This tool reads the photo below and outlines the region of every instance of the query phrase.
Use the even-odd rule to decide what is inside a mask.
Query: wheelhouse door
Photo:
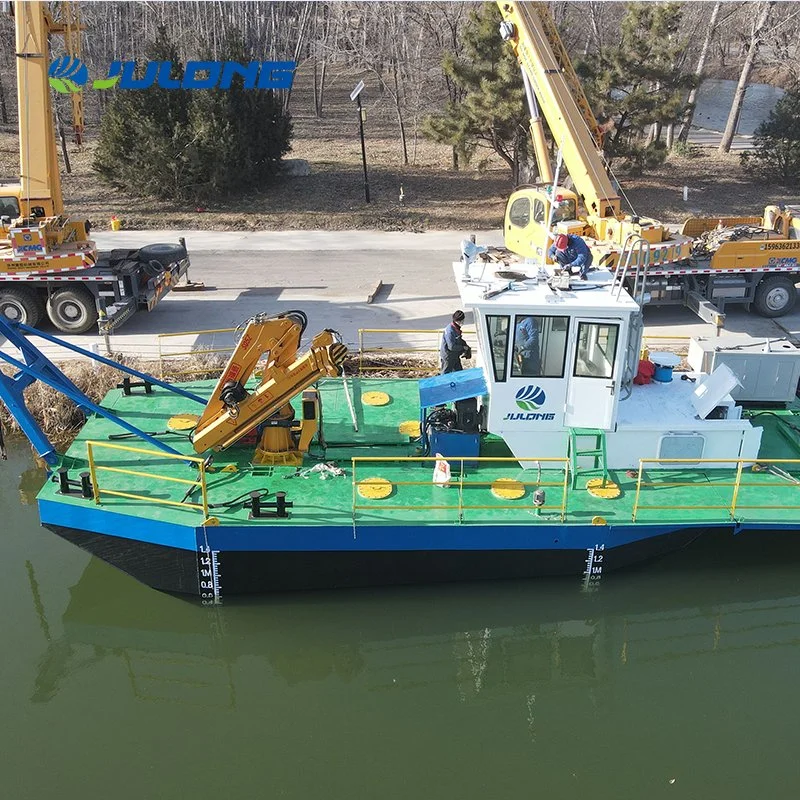
[[[576,332],[566,405],[565,422],[566,427],[580,427],[610,430],[613,426],[618,395],[620,360],[620,323],[602,319],[575,319]]]

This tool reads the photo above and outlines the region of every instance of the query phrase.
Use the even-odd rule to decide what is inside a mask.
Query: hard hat
[[[557,251],[565,251],[568,246],[568,236],[564,234],[559,234],[555,240],[555,246]]]

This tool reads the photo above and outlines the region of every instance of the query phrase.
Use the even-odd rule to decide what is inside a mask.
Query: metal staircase
[[[572,479],[572,488],[576,490],[579,473],[585,474],[590,473],[601,473],[604,485],[609,479],[607,464],[605,431],[593,428],[577,428],[569,428],[569,454]],[[578,439],[593,438],[595,442],[587,449],[580,449]],[[593,465],[589,467],[580,467],[577,460],[582,457],[593,458]]]

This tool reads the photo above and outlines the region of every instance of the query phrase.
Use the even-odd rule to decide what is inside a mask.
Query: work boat
[[[320,332],[301,352],[305,316],[300,312],[249,319],[219,380],[169,384],[125,367],[126,379],[97,406],[84,397],[32,344],[32,335],[56,338],[1,319],[2,332],[22,353],[11,361],[19,377],[0,379],[0,393],[50,467],[51,477],[37,497],[42,525],[152,587],[217,603],[228,593],[577,574],[590,589],[613,570],[681,548],[708,531],[730,533],[732,543],[765,530],[800,530],[800,439],[795,398],[800,352],[787,342],[726,351],[723,338],[692,342],[689,371],[676,374],[674,355],[642,353],[642,294],[631,292],[624,258],[616,273],[596,269],[584,281],[549,266],[505,265],[474,249],[452,267],[464,309],[475,315],[477,367],[425,379],[342,376],[345,349],[333,331]],[[37,378],[53,385],[87,409],[87,422],[65,454],[58,454],[25,411],[21,388]],[[537,345],[521,347],[523,330]]]

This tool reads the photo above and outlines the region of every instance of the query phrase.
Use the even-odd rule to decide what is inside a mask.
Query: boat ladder
[[[600,429],[575,427],[569,429],[569,449],[570,467],[572,475],[572,488],[576,490],[579,472],[584,474],[601,472],[604,484],[609,480],[607,464],[605,432]],[[579,449],[579,439],[593,438],[595,442],[587,449]],[[580,467],[577,460],[582,457],[593,458],[593,465],[589,467]]]

